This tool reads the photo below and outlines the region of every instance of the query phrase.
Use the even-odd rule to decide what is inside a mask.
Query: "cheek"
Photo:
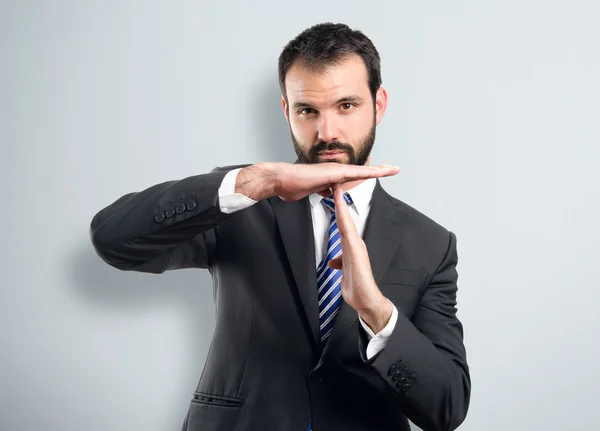
[[[290,127],[293,133],[299,141],[304,141],[309,140],[316,134],[316,130],[313,122],[308,121],[296,120],[290,120]]]
[[[365,113],[361,112],[354,115],[347,116],[344,120],[344,129],[349,136],[354,138],[357,137],[361,137],[369,132],[372,126],[373,120],[372,113]]]

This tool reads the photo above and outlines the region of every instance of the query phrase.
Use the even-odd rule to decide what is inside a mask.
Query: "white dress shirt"
[[[363,236],[366,221],[370,210],[373,191],[377,181],[372,178],[362,182],[358,186],[346,191],[352,199],[352,203],[349,207],[351,216],[361,237]],[[316,268],[323,258],[327,245],[326,240],[330,217],[330,212],[321,202],[322,198],[319,194],[314,193],[309,196],[311,207],[315,245],[315,274]],[[218,191],[220,206],[220,210],[224,213],[233,213],[248,207],[258,202],[243,195],[235,192],[236,177],[241,168],[227,172]],[[359,320],[367,335],[369,342],[367,346],[366,357],[370,359],[385,347],[396,324],[398,312],[394,305],[391,317],[388,323],[379,333],[375,334],[359,316]]]

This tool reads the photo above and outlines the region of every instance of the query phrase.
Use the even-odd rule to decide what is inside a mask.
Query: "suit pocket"
[[[429,273],[422,271],[397,268],[389,268],[378,284],[380,289],[384,295],[390,299],[396,306],[400,310],[411,320],[421,298],[424,291],[424,287]]]
[[[380,282],[381,284],[396,285],[401,285],[421,287],[425,285],[429,273],[424,271],[398,268],[394,268],[392,267],[385,273]]]
[[[198,404],[227,407],[241,407],[244,401],[238,398],[234,398],[211,394],[195,392],[191,402]]]
[[[194,431],[204,430],[209,431],[230,431],[234,430],[239,418],[241,410],[244,404],[243,400],[235,398],[221,396],[212,394],[200,393],[196,392],[191,401],[187,424],[187,431]]]

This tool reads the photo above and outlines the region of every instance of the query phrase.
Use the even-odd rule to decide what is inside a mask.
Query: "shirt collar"
[[[369,178],[351,189],[346,191],[350,196],[358,214],[361,215],[369,208],[372,196],[376,183],[376,178]],[[323,197],[317,193],[313,193],[308,196],[312,207],[313,208],[320,203]]]

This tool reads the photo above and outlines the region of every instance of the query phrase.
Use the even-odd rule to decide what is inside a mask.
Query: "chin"
[[[337,158],[326,158],[318,157],[317,162],[318,163],[332,163],[349,164],[349,162],[350,162],[348,157],[342,157],[344,156]]]

